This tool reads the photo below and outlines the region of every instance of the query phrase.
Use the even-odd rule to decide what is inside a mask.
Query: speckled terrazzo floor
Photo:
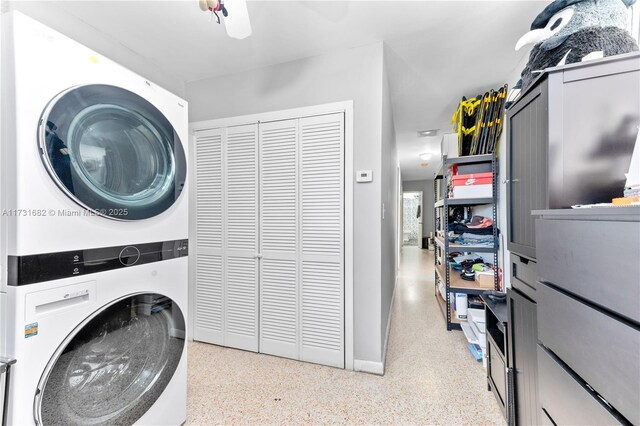
[[[467,349],[463,334],[458,331],[446,332],[444,320],[434,297],[432,253],[412,247],[404,247],[400,273],[395,299],[384,377],[316,365],[194,342],[189,345],[188,415],[186,425],[232,424],[237,425],[296,424],[506,424],[492,393],[487,391],[485,372],[481,364],[473,359]]]

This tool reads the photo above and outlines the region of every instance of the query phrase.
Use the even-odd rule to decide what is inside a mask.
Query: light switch
[[[356,172],[356,181],[360,183],[367,182],[372,182],[373,178],[372,170],[360,170]]]

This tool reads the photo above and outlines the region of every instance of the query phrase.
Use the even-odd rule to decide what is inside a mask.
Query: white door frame
[[[345,223],[344,248],[345,252],[344,267],[345,298],[344,302],[345,322],[345,369],[353,371],[354,349],[354,334],[353,263],[354,248],[353,241],[353,200],[354,180],[353,161],[354,139],[353,127],[354,121],[353,100],[340,102],[240,116],[194,122],[189,124],[189,132],[190,138],[189,161],[191,165],[195,165],[195,134],[199,131],[264,122],[308,117],[336,113],[344,113],[345,133],[345,196],[344,205]],[[189,329],[193,330],[194,325],[193,308],[195,304],[195,277],[193,272],[195,267],[196,249],[195,244],[190,244],[189,293],[189,304],[188,315]],[[190,191],[190,211],[195,213],[195,174],[189,171],[188,175]],[[189,234],[190,240],[195,241],[195,222],[190,213]],[[193,341],[193,336],[189,334],[188,339]]]

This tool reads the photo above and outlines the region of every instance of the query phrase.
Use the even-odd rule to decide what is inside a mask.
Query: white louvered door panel
[[[258,351],[259,347],[258,299],[259,295],[258,278],[258,170],[257,124],[226,128],[224,134],[224,225],[224,248],[225,286],[224,345],[247,350]]]
[[[280,356],[299,359],[299,296],[298,292],[299,272],[299,241],[297,152],[298,138],[298,119],[260,124],[260,252],[262,256],[260,278],[260,352]]]
[[[197,133],[196,139],[196,266],[195,339],[232,347],[344,368],[344,113],[235,127]]]
[[[300,163],[301,235],[301,325],[300,360],[344,368],[344,178],[344,113],[300,119]]]
[[[195,138],[195,176],[196,198],[195,279],[194,339],[216,344],[224,344],[223,265],[222,259],[223,239],[223,209],[222,130],[217,129],[198,133]]]

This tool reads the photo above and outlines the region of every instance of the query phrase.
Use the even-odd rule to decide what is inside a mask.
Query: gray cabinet
[[[637,275],[628,270],[637,266],[638,254],[630,254],[640,242],[640,236],[628,244],[630,236],[639,236],[637,226],[600,224],[593,229],[587,224],[570,225],[566,222],[546,225],[542,233],[531,213],[535,210],[569,208],[573,205],[607,202],[623,193],[624,173],[628,170],[640,119],[640,54],[636,52],[598,60],[547,69],[507,111],[507,169],[506,173],[507,211],[507,247],[510,252],[512,289],[509,293],[509,367],[513,374],[514,421],[518,424],[542,424],[554,418],[551,414],[537,411],[543,387],[538,381],[537,336],[539,320],[553,328],[548,312],[541,309],[538,276],[562,282],[569,293],[598,298],[600,304],[609,297],[611,307],[626,320],[638,321],[640,287]],[[588,286],[586,279],[596,277],[597,285]],[[622,232],[620,237],[607,237],[614,231]],[[545,359],[545,365],[556,365]],[[554,407],[560,407],[555,398]]]
[[[610,202],[613,197],[623,196],[624,173],[628,171],[640,119],[640,54],[636,52],[603,59],[548,69],[507,111],[507,249],[512,252],[536,260],[535,223],[530,214],[532,210],[569,208],[573,205]]]
[[[569,210],[550,210],[536,213],[543,217],[536,221],[539,284],[537,292],[538,312],[538,356],[540,411],[538,416],[546,415],[556,424],[640,423],[640,321],[637,313],[640,293],[640,283],[635,272],[640,254],[640,207],[622,207]]]
[[[518,290],[509,289],[507,298],[510,328],[508,354],[509,368],[513,375],[513,391],[514,411],[513,415],[514,423],[518,425],[536,425],[540,423],[538,416],[538,374],[536,350],[537,342],[537,304]]]
[[[548,72],[549,154],[549,209],[569,208],[573,205],[609,202],[615,197],[622,197],[626,179],[624,175],[629,169],[632,153],[640,123],[640,54],[632,53],[553,69]]]

